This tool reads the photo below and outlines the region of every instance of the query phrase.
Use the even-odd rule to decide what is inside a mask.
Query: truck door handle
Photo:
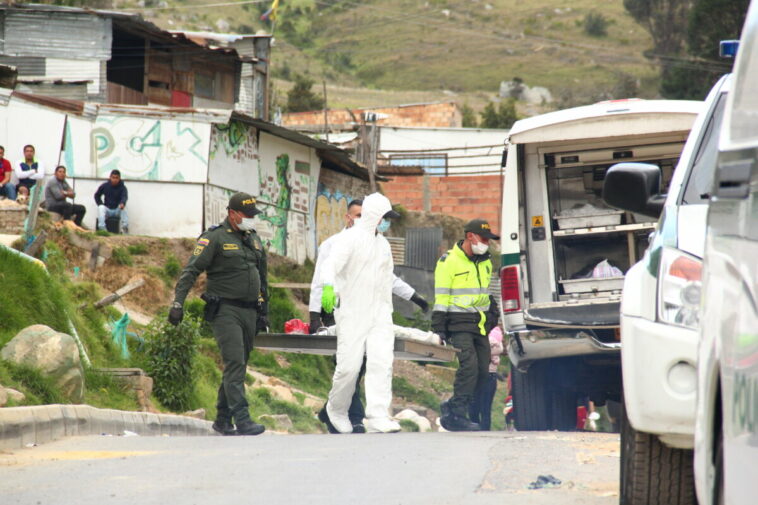
[[[716,196],[720,198],[735,199],[739,199],[746,198],[749,193],[749,185],[753,163],[752,159],[729,162],[722,163],[717,169],[716,178],[717,179]]]

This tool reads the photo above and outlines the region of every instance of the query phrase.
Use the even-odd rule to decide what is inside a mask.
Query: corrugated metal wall
[[[405,259],[405,265],[416,268],[433,271],[439,258],[439,249],[443,236],[442,228],[410,228],[406,230]]]
[[[19,82],[16,89],[22,92],[41,95],[58,98],[85,101],[87,100],[87,88],[86,84],[64,84],[42,83],[23,83]]]
[[[390,245],[393,258],[393,262],[395,266],[400,266],[405,264],[405,238],[399,237],[386,237]]]
[[[30,56],[106,60],[110,58],[112,36],[111,19],[97,16],[87,13],[41,12],[11,10],[5,12],[4,35],[5,42],[3,49],[4,54],[10,56]]]
[[[34,76],[41,77],[46,75],[46,62],[45,58],[37,57],[12,57],[0,55],[0,64],[5,65],[16,66],[19,76]]]

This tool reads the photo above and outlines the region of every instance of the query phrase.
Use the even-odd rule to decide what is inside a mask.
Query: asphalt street
[[[301,503],[306,504],[426,505],[541,504],[614,504],[618,502],[619,435],[595,433],[525,432],[489,432],[485,433],[411,433],[351,435],[265,435],[257,437],[124,437],[96,436],[71,438],[21,450],[0,452],[0,504],[59,505],[179,504],[188,505]],[[547,473],[563,481],[558,488],[529,490],[529,483]]]

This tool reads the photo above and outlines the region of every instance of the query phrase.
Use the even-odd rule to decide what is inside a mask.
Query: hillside
[[[286,0],[281,3],[275,34],[276,40],[272,56],[274,76],[288,81],[294,73],[306,72],[319,81],[324,78],[328,81],[330,106],[367,106],[381,103],[403,103],[448,98],[471,103],[478,109],[496,92],[501,81],[520,77],[526,85],[547,87],[560,107],[611,97],[633,96],[655,97],[659,71],[641,55],[652,46],[649,34],[624,11],[623,0],[536,0],[521,2],[514,0],[382,0],[352,1]],[[269,3],[204,7],[202,0],[143,1],[154,8],[138,9],[145,17],[167,29],[255,32],[272,28],[258,17]],[[586,15],[601,14],[607,23],[606,36],[589,36],[583,28]],[[135,8],[136,0],[117,1],[118,8]],[[362,87],[381,91],[380,96],[358,92]],[[279,102],[284,98],[279,89]]]

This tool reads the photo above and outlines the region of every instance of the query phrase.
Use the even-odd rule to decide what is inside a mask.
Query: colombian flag
[[[278,7],[279,0],[273,0],[271,7],[263,14],[261,15],[260,19],[263,21],[271,20],[272,21],[276,20],[276,11]]]

